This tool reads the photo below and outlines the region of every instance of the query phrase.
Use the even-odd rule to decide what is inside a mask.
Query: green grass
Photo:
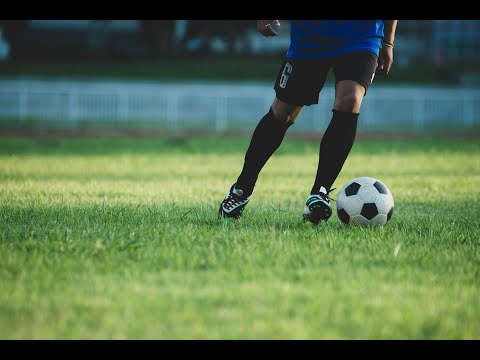
[[[217,222],[216,208],[240,170],[248,138],[217,138],[170,142],[166,139],[135,140],[121,139],[52,139],[0,138],[0,339],[327,339],[480,339],[480,144],[476,141],[419,139],[408,141],[357,141],[335,186],[339,188],[353,177],[372,176],[383,180],[394,194],[396,209],[390,222],[382,228],[345,227],[336,216],[316,227],[301,222],[301,212],[315,173],[318,143],[293,140],[287,136],[284,144],[265,167],[243,218],[237,222]]]

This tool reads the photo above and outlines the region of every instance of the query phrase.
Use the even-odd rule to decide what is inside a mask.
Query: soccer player
[[[292,20],[288,51],[278,74],[274,88],[276,96],[268,112],[260,121],[254,131],[245,156],[243,168],[237,180],[231,187],[220,206],[218,214],[219,218],[239,218],[252,195],[259,174],[264,165],[281,144],[287,130],[295,121],[304,105],[318,104],[319,94],[324,85],[329,68],[333,68],[335,79],[335,100],[333,106],[333,116],[320,142],[319,159],[315,180],[303,210],[303,219],[316,224],[328,220],[332,213],[329,195],[331,188],[350,152],[355,138],[360,108],[365,95],[376,74],[386,75],[390,70],[393,60],[393,50],[397,20]],[[274,27],[280,26],[279,20],[257,20],[258,32],[267,37],[279,35]]]

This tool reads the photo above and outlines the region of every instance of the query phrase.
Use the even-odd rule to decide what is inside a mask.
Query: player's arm
[[[279,20],[257,20],[257,28],[260,33],[264,36],[269,37],[278,35],[277,31],[273,30],[272,23],[277,26],[281,26]]]
[[[384,24],[384,35],[379,55],[378,61],[378,65],[376,73],[381,75],[385,75],[389,72],[393,62],[393,51],[395,38],[395,34],[398,20],[383,20]]]

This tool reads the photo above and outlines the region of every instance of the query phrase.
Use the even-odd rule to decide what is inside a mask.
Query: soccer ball
[[[375,178],[369,177],[360,177],[352,180],[345,185],[341,190],[336,201],[337,213],[340,220],[345,224],[366,226],[377,225],[385,225],[392,217],[394,206],[394,200],[391,192],[385,184]]]

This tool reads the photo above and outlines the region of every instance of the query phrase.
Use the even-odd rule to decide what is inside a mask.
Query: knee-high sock
[[[321,186],[324,186],[328,191],[331,187],[339,174],[349,154],[354,142],[357,128],[358,113],[353,113],[333,110],[333,115],[330,123],[324,134],[320,144],[319,161],[315,181],[310,194],[318,193]]]
[[[260,120],[252,136],[250,144],[245,156],[244,165],[241,173],[238,178],[236,187],[243,190],[246,197],[252,193],[259,174],[261,170],[271,156],[278,148],[282,142],[288,127],[276,119],[271,107],[269,112]]]

